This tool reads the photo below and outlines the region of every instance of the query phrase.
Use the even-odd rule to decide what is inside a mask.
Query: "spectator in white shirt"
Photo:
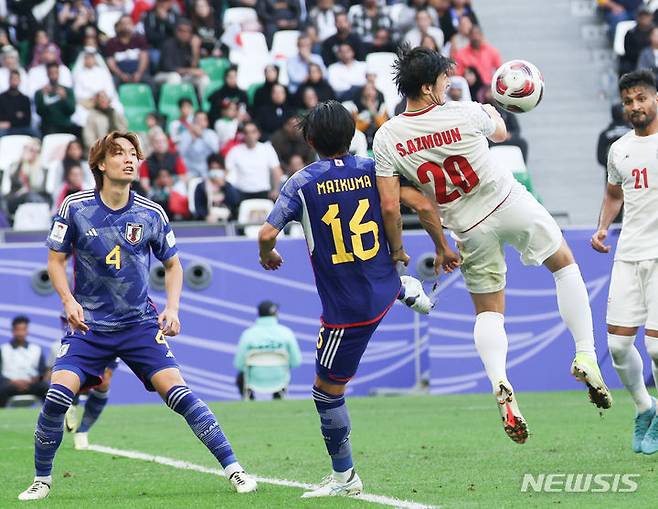
[[[31,68],[28,73],[29,88],[30,92],[29,96],[33,98],[36,92],[40,90],[49,84],[49,80],[47,70],[48,63],[57,63],[59,57],[53,47],[49,46],[43,50],[41,59],[43,63]],[[71,72],[65,65],[59,63],[59,85],[68,88],[73,88],[73,80]]]
[[[404,42],[409,44],[413,47],[419,46],[424,35],[429,35],[435,40],[437,47],[442,48],[444,43],[444,35],[441,29],[435,26],[432,26],[432,18],[429,12],[425,9],[421,9],[416,12],[415,18],[416,26],[407,32],[404,39]]]
[[[7,91],[9,89],[10,73],[14,70],[18,72],[20,76],[20,80],[19,91],[23,94],[32,98],[28,80],[28,75],[24,69],[20,66],[19,59],[19,52],[11,46],[7,45],[2,48],[2,52],[0,57],[0,61],[2,65],[0,68],[0,93]]]
[[[259,141],[261,132],[254,122],[248,122],[243,126],[244,143],[233,147],[226,157],[225,164],[228,173],[227,180],[240,192],[241,200],[257,198],[267,198],[276,199],[279,193],[281,178],[283,174],[279,160],[274,149],[270,143],[263,143]]]
[[[206,177],[208,171],[207,160],[208,156],[219,151],[219,140],[217,134],[213,130],[208,128],[208,117],[206,113],[202,111],[197,111],[194,116],[194,122],[189,126],[188,130],[182,133],[178,147],[180,153],[184,160],[188,174],[192,177]]]
[[[309,14],[309,20],[312,25],[316,27],[319,40],[323,41],[329,37],[333,36],[336,32],[335,19],[336,14],[344,11],[343,7],[335,4],[334,0],[318,0],[317,6],[312,9]]]
[[[94,107],[95,97],[100,92],[104,92],[110,100],[112,108],[120,113],[123,113],[123,106],[119,100],[113,80],[107,68],[99,63],[97,59],[97,50],[93,47],[87,47],[84,51],[84,56],[81,65],[76,68],[73,73],[74,89],[74,93],[76,101],[76,112],[73,119],[78,125],[85,125],[90,110]]]
[[[317,54],[312,53],[312,40],[306,35],[303,34],[299,36],[297,43],[298,53],[287,61],[287,71],[289,79],[288,90],[290,94],[294,94],[302,83],[307,79],[309,71],[310,64],[314,63],[322,68],[324,74],[326,70],[321,56]]]
[[[359,89],[366,83],[366,62],[355,61],[355,54],[352,46],[346,43],[341,43],[338,50],[338,55],[339,61],[329,66],[328,71],[328,82],[335,92],[339,101],[353,100],[357,97]]]

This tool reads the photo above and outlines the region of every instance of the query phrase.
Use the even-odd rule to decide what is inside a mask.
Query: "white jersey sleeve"
[[[622,185],[622,179],[617,169],[615,158],[616,151],[614,145],[612,145],[608,153],[607,164],[608,182],[613,185]]]
[[[496,128],[495,122],[484,109],[481,104],[474,102],[464,103],[464,117],[466,122],[472,127],[475,132],[478,132],[484,136],[487,137],[494,133]]]
[[[393,162],[386,151],[387,141],[385,140],[387,131],[383,129],[379,129],[376,133],[373,142],[373,148],[376,172],[376,176],[387,177],[392,177],[398,175]]]

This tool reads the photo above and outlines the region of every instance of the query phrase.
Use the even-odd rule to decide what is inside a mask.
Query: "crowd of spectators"
[[[394,52],[401,42],[433,48],[456,61],[450,99],[487,101],[486,92],[501,58],[497,50],[488,43],[469,0],[348,1],[334,0],[93,0],[56,1],[49,12],[35,14],[40,0],[0,0],[0,136],[31,135],[18,161],[5,166],[0,155],[4,194],[0,207],[10,220],[22,203],[39,202],[55,207],[68,195],[93,184],[85,156],[92,142],[114,129],[139,131],[145,155],[134,189],[161,204],[172,219],[219,221],[236,218],[240,202],[251,198],[275,199],[285,179],[317,158],[295,130],[295,116],[328,99],[339,99],[353,113],[358,130],[350,150],[367,156],[377,128],[405,106],[381,88],[381,79],[366,61],[371,53]],[[292,53],[283,58],[273,55],[256,86],[240,87],[240,74],[253,62],[232,58],[232,52],[249,51],[239,45],[244,32],[261,32],[270,50],[277,31],[298,30]],[[137,83],[147,86],[156,107],[146,114],[139,129],[134,128],[121,90]],[[176,99],[173,114],[161,111],[164,85],[191,84],[192,95]],[[56,157],[40,155],[40,140],[54,133],[71,133],[71,140]],[[255,15],[230,24],[224,19],[228,8],[251,8]],[[511,125],[510,143],[523,145],[517,125]],[[222,64],[220,80],[205,64]]]

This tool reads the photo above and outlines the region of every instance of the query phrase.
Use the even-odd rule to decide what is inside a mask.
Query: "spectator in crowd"
[[[142,187],[146,192],[150,191],[153,182],[157,176],[160,169],[167,169],[172,175],[176,175],[181,180],[186,181],[187,177],[187,169],[184,161],[177,151],[170,149],[169,140],[163,131],[155,129],[149,136],[149,139],[152,150],[151,155],[141,163],[139,174]]]
[[[468,85],[471,98],[475,101],[483,102],[483,96],[485,88],[487,88],[483,83],[479,73],[476,68],[472,67],[467,67],[464,71],[463,77],[466,81]]]
[[[21,77],[17,70],[10,71],[9,88],[8,90],[0,94],[0,136],[21,134],[31,136],[39,136],[31,126],[31,103],[29,97],[21,93],[20,89]]]
[[[261,133],[257,125],[252,122],[247,122],[244,126],[244,143],[233,147],[226,157],[225,163],[228,174],[227,179],[240,193],[240,200],[255,198],[267,198],[276,199],[279,191],[282,172],[279,160],[274,149],[270,143],[264,143],[259,141]]]
[[[372,51],[372,45],[375,38],[375,34],[381,29],[389,31],[393,31],[393,23],[388,12],[388,8],[385,3],[380,4],[379,0],[363,0],[363,1],[351,6],[348,13],[348,16],[354,32],[358,35],[366,47],[367,53]]]
[[[636,69],[641,51],[650,45],[650,36],[653,25],[652,10],[647,6],[642,6],[638,11],[636,19],[637,25],[626,33],[624,41],[624,55],[619,56],[619,66],[618,68],[620,76]]]
[[[34,39],[35,32],[40,27],[32,11],[35,5],[34,1],[27,2],[22,0],[6,0],[5,4],[10,10],[14,17],[12,24],[12,38],[17,41],[30,41]]]
[[[130,16],[124,15],[119,19],[115,25],[116,36],[108,41],[105,47],[105,53],[107,64],[113,76],[117,88],[124,83],[144,83],[152,85],[152,78],[149,72],[149,57],[147,40],[140,34],[134,32],[134,24]]]
[[[237,103],[241,111],[246,111],[248,100],[246,93],[237,86],[237,66],[233,65],[226,70],[224,77],[224,85],[219,89],[212,93],[208,98],[210,104],[209,119],[212,125],[220,118],[222,101],[227,98]]]
[[[20,76],[20,84],[19,89],[21,93],[31,98],[33,95],[30,91],[29,80],[28,75],[20,65],[18,51],[11,46],[6,45],[1,47],[0,58],[0,62],[2,65],[0,67],[0,93],[7,91],[10,85],[10,73],[13,71],[17,71]]]
[[[275,32],[281,30],[296,30],[300,28],[300,12],[301,8],[299,0],[260,0],[257,4],[256,9],[260,20],[264,27],[264,32],[268,44],[271,48],[272,39]]]
[[[335,21],[336,33],[325,40],[322,45],[322,57],[324,62],[327,67],[339,60],[339,48],[341,44],[346,43],[351,46],[357,59],[361,60],[365,58],[365,53],[362,40],[357,34],[352,32],[352,26],[349,20],[347,13],[340,12],[335,15]]]
[[[650,34],[650,45],[642,50],[639,57],[637,65],[637,69],[649,69],[655,72],[658,70],[657,60],[658,58],[658,27],[652,27]]]
[[[265,139],[269,139],[273,132],[280,128],[284,123],[286,118],[293,113],[287,102],[287,95],[286,88],[280,84],[275,84],[272,88],[270,102],[263,105],[257,110],[254,119],[261,129],[261,132]]]
[[[105,0],[107,1],[96,3],[96,11],[99,18],[104,15],[109,14],[116,16],[125,15],[131,15],[134,7],[134,3],[133,0]]]
[[[144,31],[148,44],[148,52],[153,73],[159,68],[160,56],[160,50],[166,40],[174,36],[176,26],[178,19],[178,15],[175,9],[173,0],[155,0],[155,3],[151,9],[143,15],[142,20]]]
[[[236,135],[240,121],[239,118],[239,110],[237,104],[229,99],[224,99],[222,104],[221,113],[221,117],[214,123],[214,129],[218,136],[220,151],[228,141],[233,139]]]
[[[58,55],[54,50],[52,46],[48,46],[42,53],[41,59],[44,63],[31,68],[28,73],[28,77],[30,92],[30,97],[34,97],[38,91],[48,85],[49,81],[48,70],[48,66],[55,65],[58,70],[58,80],[62,87],[72,88],[73,84],[72,73],[67,67],[58,61]]]
[[[209,129],[208,117],[206,113],[202,111],[195,112],[193,123],[189,126],[188,130],[182,133],[178,147],[187,167],[187,171],[190,177],[206,177],[208,168],[207,165],[207,159],[210,154],[218,153],[219,149],[219,140],[217,134],[211,129]]]
[[[241,335],[234,361],[234,365],[238,372],[236,383],[241,396],[245,397],[244,376],[244,371],[249,369],[247,379],[258,386],[276,385],[280,381],[282,385],[286,385],[290,378],[290,369],[299,366],[302,358],[299,346],[292,330],[278,323],[277,317],[278,305],[266,300],[258,304],[258,317],[254,325],[245,330]],[[288,367],[277,366],[273,367],[247,367],[246,362],[248,354],[254,351],[264,352],[277,351],[283,351],[287,353],[289,363]],[[281,399],[285,394],[285,388],[272,394],[273,399]],[[246,396],[250,399],[255,399],[253,394],[249,389]]]
[[[104,90],[96,94],[95,98],[94,107],[89,113],[83,131],[83,141],[87,151],[100,138],[104,137],[112,131],[127,131],[127,121],[122,113],[113,108],[110,98]]]
[[[182,220],[188,218],[189,214],[185,183],[181,181],[176,181],[171,171],[161,167],[152,183],[151,189],[148,194],[149,199],[160,205],[171,220]]]
[[[201,57],[217,56],[221,55],[220,43],[221,33],[221,26],[218,22],[217,18],[211,5],[208,0],[194,0],[190,16],[196,35],[201,39]]]
[[[60,84],[59,77],[59,65],[55,63],[50,63],[47,67],[48,84],[38,91],[35,96],[36,110],[41,118],[41,131],[43,135],[58,133],[71,133],[79,136],[81,131],[79,127],[72,122],[71,118],[75,111],[76,106],[73,90]]]
[[[304,168],[307,164],[301,155],[297,153],[293,153],[287,161],[286,166],[286,178],[289,178],[297,172]]]
[[[466,47],[470,44],[470,34],[473,27],[473,24],[469,16],[460,16],[459,22],[457,30],[450,40],[448,50],[447,52],[453,59],[457,52]]]
[[[320,42],[324,42],[328,38],[336,34],[336,27],[335,18],[337,14],[345,12],[343,7],[341,5],[337,5],[334,0],[318,0],[316,6],[311,9],[308,20],[310,24],[316,28]]]
[[[616,31],[616,27],[619,22],[633,19],[636,11],[643,3],[643,0],[597,0],[599,7],[602,12],[605,19],[609,26],[609,33],[612,40]]]
[[[431,17],[431,25],[438,26],[439,22],[439,17],[436,10],[430,4],[429,0],[407,0],[406,4],[399,12],[397,20],[394,20],[396,29],[402,33],[406,33],[416,25],[416,15],[419,10],[426,10]]]
[[[466,67],[473,67],[477,70],[484,85],[489,86],[495,72],[502,64],[502,60],[500,54],[497,49],[485,41],[483,33],[480,27],[476,25],[471,29],[469,46],[457,51],[455,55],[456,69],[456,74],[463,75]]]
[[[42,192],[44,188],[45,178],[45,173],[40,160],[40,153],[41,145],[39,139],[33,138],[24,146],[22,156],[20,160],[10,165],[9,169],[10,183],[10,191],[6,199],[8,213],[13,216],[20,205],[24,203],[43,203],[49,201],[49,197],[46,197]]]
[[[174,144],[178,144],[183,133],[189,130],[189,126],[193,122],[194,110],[192,101],[188,97],[184,97],[178,100],[178,105],[180,113],[179,118],[170,122],[168,130],[170,139]]]
[[[439,25],[444,35],[446,41],[452,40],[453,35],[457,32],[460,18],[464,16],[469,17],[473,25],[479,25],[478,19],[470,4],[470,0],[452,0],[451,5],[446,11],[445,14],[439,11],[440,20]]]
[[[370,46],[370,52],[397,52],[397,46],[392,38],[393,35],[391,31],[380,28],[375,34],[374,40]]]
[[[293,155],[297,154],[302,157],[304,162],[303,167],[316,160],[316,153],[304,140],[297,126],[298,121],[296,116],[289,115],[286,119],[282,127],[273,134],[270,141],[279,159],[282,163],[283,171],[289,175],[289,169],[286,164]]]
[[[312,54],[312,46],[310,38],[303,34],[299,36],[297,43],[298,54],[288,59],[287,64],[287,71],[289,79],[288,91],[293,95],[302,83],[308,78],[309,66],[313,63],[319,66],[325,72],[324,64],[320,55]]]
[[[306,86],[300,90],[298,94],[301,93],[301,103],[299,106],[301,114],[307,113],[313,109],[320,102],[317,94],[314,88],[310,86]]]
[[[199,95],[202,95],[203,91],[209,82],[209,78],[199,66],[201,39],[193,33],[193,27],[191,21],[182,17],[176,26],[174,37],[166,40],[163,45],[160,61],[160,71],[155,77],[156,83],[180,83],[184,81],[193,83],[199,91]]]
[[[66,197],[77,192],[82,191],[85,187],[83,172],[82,167],[78,164],[73,163],[64,167],[64,184],[62,185],[57,198],[54,202],[55,206],[55,210],[59,209]]]
[[[35,33],[32,50],[32,59],[28,67],[31,68],[43,64],[49,63],[49,60],[43,60],[43,54],[47,51],[53,52],[55,54],[57,63],[62,63],[61,56],[61,51],[58,45],[50,41],[48,34],[45,29],[38,29]]]
[[[59,40],[66,41],[64,61],[70,65],[75,59],[80,48],[84,46],[85,31],[87,27],[94,26],[96,16],[93,7],[85,0],[73,0],[75,1],[57,2],[57,15]]]
[[[208,157],[208,174],[204,181],[195,188],[194,196],[195,210],[195,218],[199,220],[204,220],[209,223],[216,223],[220,221],[225,221],[236,218],[240,198],[240,194],[231,184],[226,181],[226,172],[221,156],[213,154]]]
[[[97,94],[102,91],[108,96],[114,109],[123,112],[123,107],[120,101],[110,73],[106,66],[99,64],[100,55],[98,55],[96,48],[88,47],[83,50],[83,56],[82,65],[76,67],[73,72],[74,86],[74,94],[77,104],[75,119],[80,125],[85,125],[89,112],[94,106]]]
[[[459,101],[472,101],[472,98],[470,94],[470,89],[468,81],[464,77],[460,76],[453,75],[449,77],[449,85],[448,94],[452,100]],[[458,92],[451,91],[452,88],[458,89]]]
[[[432,18],[428,10],[425,9],[421,9],[416,11],[415,26],[405,34],[404,41],[406,43],[413,47],[419,46],[423,37],[424,36],[429,35],[435,40],[437,47],[441,48],[444,43],[444,35],[440,28],[432,25]]]
[[[83,189],[92,189],[95,185],[94,179],[84,155],[82,144],[77,138],[68,143],[65,150],[63,159],[54,161],[48,169],[48,182],[52,182],[53,188],[46,187],[46,192],[50,194],[53,199],[59,196],[61,187],[64,183],[66,173],[68,168],[72,166],[78,166],[82,169],[84,182]]]
[[[346,43],[341,43],[339,49],[339,61],[330,65],[328,69],[328,80],[329,84],[336,94],[338,100],[342,101],[355,99],[359,90],[366,82],[366,63],[364,62],[355,60],[355,55],[351,46]]]
[[[5,407],[10,397],[18,395],[32,395],[37,396],[43,400],[49,388],[49,375],[45,361],[45,357],[40,346],[27,341],[29,320],[26,316],[16,316],[12,321],[12,338],[10,342],[3,344],[0,348],[0,407]]]
[[[364,133],[367,139],[368,149],[372,149],[372,142],[377,129],[389,118],[387,113],[385,104],[382,95],[378,91],[373,83],[369,82],[362,88],[360,96],[356,103],[355,119],[356,129]]]
[[[270,102],[271,98],[271,90],[274,85],[279,82],[279,68],[273,64],[268,64],[265,68],[264,72],[265,78],[265,82],[255,91],[251,109],[256,112],[262,105]]]
[[[433,51],[441,52],[442,48],[438,46],[437,45],[436,40],[431,36],[427,34],[422,36],[419,46],[429,49]]]
[[[333,89],[329,83],[325,78],[323,72],[323,68],[312,63],[309,67],[309,72],[308,77],[298,90],[296,102],[298,105],[303,103],[303,98],[304,90],[310,88],[314,91],[316,96],[320,102],[322,102],[337,98]]]
[[[619,102],[611,106],[611,121],[605,129],[599,135],[597,146],[597,159],[600,165],[607,169],[607,163],[608,155],[611,145],[620,138],[629,132],[632,128],[625,117],[623,107]],[[606,179],[607,182],[607,174]]]

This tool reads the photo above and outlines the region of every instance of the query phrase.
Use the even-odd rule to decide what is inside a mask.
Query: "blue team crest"
[[[126,224],[126,228],[125,237],[128,242],[134,245],[140,242],[143,236],[144,225],[136,223],[130,223],[130,222]]]

